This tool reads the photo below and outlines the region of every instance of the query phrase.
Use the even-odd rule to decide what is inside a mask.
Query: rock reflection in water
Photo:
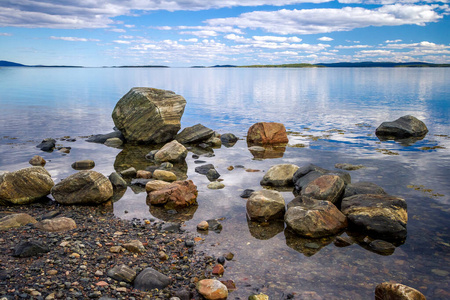
[[[284,222],[280,220],[276,220],[269,222],[260,222],[252,221],[247,218],[247,223],[249,230],[250,234],[257,239],[262,240],[268,240],[272,238],[283,231],[285,226],[284,227]]]
[[[286,240],[286,245],[291,248],[298,252],[303,254],[308,257],[312,256],[320,251],[324,247],[333,242],[336,236],[331,236],[315,239],[306,238],[299,236],[289,228],[285,228],[284,232]]]
[[[127,189],[128,188],[113,188],[113,195],[111,199],[112,202],[114,203],[120,200],[124,195]]]
[[[248,149],[255,159],[268,159],[281,158],[283,157],[286,150],[286,145],[282,144],[283,145],[263,145],[263,146],[251,144],[248,143]]]
[[[149,210],[150,214],[159,219],[168,222],[174,222],[179,223],[187,221],[192,219],[199,205],[192,205],[185,208],[167,209],[161,206],[149,205]]]

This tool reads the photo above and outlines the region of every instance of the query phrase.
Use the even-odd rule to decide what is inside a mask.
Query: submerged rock
[[[285,127],[282,123],[268,122],[260,122],[256,123],[249,128],[247,135],[247,143],[250,144],[260,145],[267,144],[271,144],[288,143],[288,139]]]
[[[394,121],[390,122],[384,122],[377,128],[375,134],[383,139],[399,139],[413,137],[421,137],[425,136],[428,132],[426,125],[421,121],[414,117],[410,115],[406,115]]]
[[[222,144],[226,147],[231,147],[235,145],[238,140],[238,139],[234,134],[230,133],[224,133],[226,134],[222,134],[220,137]]]
[[[71,167],[76,170],[87,170],[91,169],[95,167],[95,162],[92,160],[80,160],[82,161],[77,161],[73,163],[72,163]]]
[[[34,166],[14,171],[16,172],[7,172],[0,176],[0,205],[8,205],[12,204],[17,205],[28,204],[49,194],[54,184],[50,174],[42,167]]]
[[[113,120],[116,126],[123,134],[126,140],[130,142],[143,143],[152,143],[157,144],[166,142],[173,139],[181,127],[180,120],[184,112],[186,101],[182,96],[178,95],[171,91],[142,87],[134,87],[125,95],[119,100],[114,109],[112,115]]]
[[[406,231],[407,219],[407,208],[406,201],[402,198],[384,194],[360,194],[342,199],[341,210],[347,217],[350,224],[359,229],[372,236],[390,240],[402,240],[406,238],[407,230]]]
[[[405,285],[398,283],[384,282],[376,286],[375,293],[375,299],[384,299],[407,300],[426,300],[426,297],[422,293],[415,289]]]
[[[105,202],[113,196],[113,187],[109,179],[100,173],[93,171],[81,171],[71,175],[54,186],[51,191],[52,195],[55,199],[56,202],[63,204],[99,204]]]
[[[124,137],[121,132],[117,130],[107,134],[100,134],[94,135],[86,139],[87,142],[99,143],[103,144],[104,143],[109,139],[117,138],[121,140],[122,142],[124,139]]]

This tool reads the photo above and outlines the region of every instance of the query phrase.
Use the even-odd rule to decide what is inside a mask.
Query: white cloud
[[[386,40],[385,43],[397,43],[403,41],[401,39],[398,39],[394,40]]]
[[[82,38],[76,37],[61,37],[51,36],[50,39],[56,40],[60,40],[76,42],[97,42],[101,40],[95,39]]]
[[[8,1],[1,1],[0,8],[0,26],[6,27],[53,28],[75,29],[86,28],[106,28],[119,22],[111,20],[112,18],[123,15],[136,15],[136,11],[152,11],[161,10],[174,11],[183,10],[194,11],[221,8],[225,7],[270,5],[279,6],[302,3],[318,3],[329,2],[332,0],[211,0],[207,1],[191,0],[115,0],[103,1],[81,0],[57,0],[53,1],[45,0],[24,0]],[[134,25],[124,25],[129,28]]]
[[[329,37],[323,36],[325,37],[318,38],[318,40],[323,41],[333,41],[334,39]]]
[[[292,42],[297,43],[302,41],[303,40],[299,38],[294,36],[295,37],[289,37],[271,36],[253,36],[252,38],[257,41],[276,42]]]
[[[216,31],[210,30],[199,30],[197,31],[181,31],[180,34],[189,35],[194,35],[200,37],[213,37],[218,36],[218,33]]]
[[[362,50],[358,52],[358,53],[363,56],[385,56],[391,54],[391,51],[387,50]],[[357,54],[356,56],[358,56]]]
[[[119,36],[119,38],[126,39],[132,39],[135,37],[133,36],[126,35],[123,35]]]
[[[133,28],[136,26],[134,25],[126,24],[128,25],[124,25],[124,27],[129,28]]]
[[[359,45],[351,45],[347,46],[339,45],[334,48],[338,49],[352,49],[369,48],[373,46],[367,45],[361,45],[357,44]]]
[[[10,33],[0,33],[0,36],[12,36],[12,34]]]
[[[193,43],[198,42],[198,39],[196,38],[193,38],[189,39],[179,39],[180,42],[189,42]]]
[[[113,28],[112,29],[108,29],[108,31],[110,31],[120,33],[125,33],[126,31],[125,29]]]
[[[120,44],[130,44],[131,42],[130,41],[122,40],[115,40],[112,42]]]
[[[408,5],[394,4],[372,9],[367,9],[360,7],[346,7],[339,9],[314,9],[290,10],[284,9],[276,11],[257,11],[244,13],[237,17],[210,19],[205,22],[212,26],[233,26],[240,28],[260,29],[277,34],[314,34],[338,31],[348,31],[357,28],[361,28],[371,26],[396,26],[409,24],[424,25],[429,22],[436,22],[443,17],[436,11],[439,7],[436,5]]]

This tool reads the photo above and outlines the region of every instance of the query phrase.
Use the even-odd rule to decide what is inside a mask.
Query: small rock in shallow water
[[[353,244],[353,240],[352,239],[348,237],[344,237],[338,236],[333,242],[336,247],[345,247],[349,246]]]
[[[251,189],[245,189],[240,195],[240,197],[246,199],[244,198],[249,198],[251,195],[255,190]]]
[[[208,222],[207,221],[203,221],[201,222],[197,225],[197,229],[200,230],[208,230],[209,226]]]
[[[373,251],[379,254],[384,255],[389,255],[393,254],[395,250],[395,246],[392,244],[388,242],[381,240],[375,240],[369,243],[369,248]]]
[[[39,155],[35,155],[34,157],[29,160],[29,163],[34,166],[44,166],[46,164],[46,160],[40,156]]]
[[[212,189],[215,190],[219,189],[223,189],[225,186],[224,184],[220,182],[215,181],[210,183],[207,186],[208,189]]]
[[[91,169],[95,167],[95,162],[92,160],[80,160],[82,161],[77,161],[72,164],[71,167],[76,170],[86,170]]]
[[[212,272],[213,275],[219,275],[219,276],[223,275],[224,271],[224,268],[222,264],[218,264],[214,266]]]
[[[335,163],[335,168],[351,171],[352,170],[357,170],[363,168],[365,168],[365,166],[361,165],[355,165],[347,163],[337,163],[336,165]]]

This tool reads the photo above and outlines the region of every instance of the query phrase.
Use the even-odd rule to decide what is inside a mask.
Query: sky
[[[324,0],[0,0],[0,59],[30,65],[77,65],[89,67],[132,65],[163,65],[173,67],[207,66],[228,64],[235,65],[345,62],[372,61],[450,63],[450,0],[340,0],[336,1]]]

